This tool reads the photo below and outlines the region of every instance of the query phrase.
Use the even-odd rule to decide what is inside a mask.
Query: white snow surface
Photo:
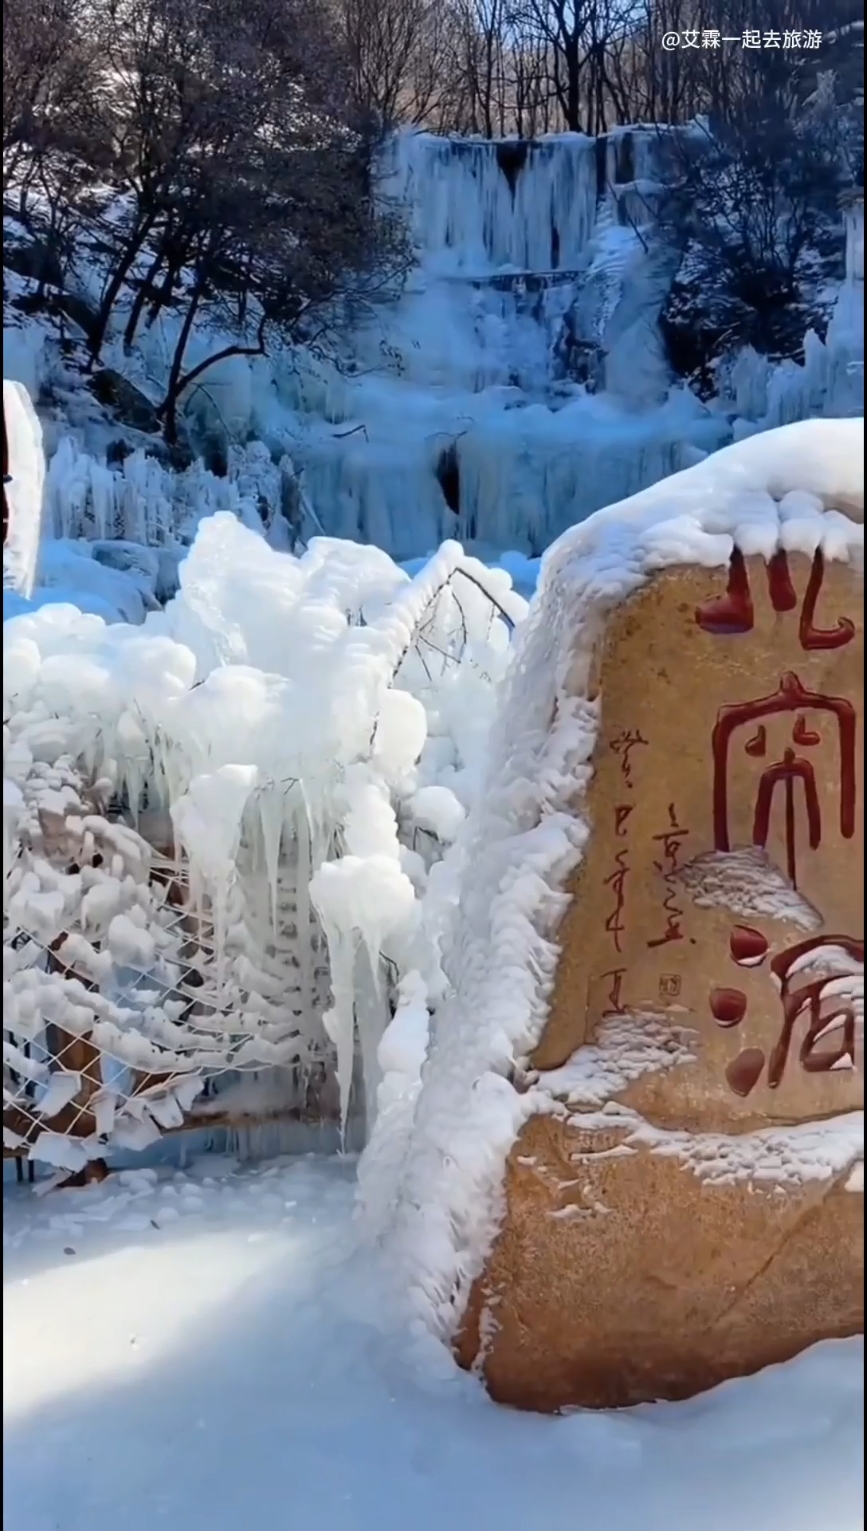
[[[510,1079],[542,1035],[558,956],[554,933],[567,901],[564,882],[579,864],[592,827],[582,802],[590,782],[599,706],[587,696],[592,649],[610,611],[658,569],[681,563],[727,566],[733,546],[769,557],[779,548],[848,561],[863,571],[863,421],[816,421],[793,425],[744,441],[575,527],[548,550],[527,621],[519,628],[510,669],[502,687],[478,798],[439,872],[444,908],[452,912],[439,934],[450,991],[435,1012],[428,1055],[421,1073],[393,1080],[360,1171],[361,1198],[371,1233],[384,1241],[403,1276],[421,1322],[443,1338],[453,1333],[502,1220],[504,1162],[523,1123],[534,1113],[560,1109],[544,1082],[519,1093]],[[773,1142],[739,1140],[744,1174],[778,1163],[780,1179],[814,1174],[817,1130]],[[830,1125],[829,1161],[863,1154],[863,1118]],[[601,1086],[611,1074],[612,1059],[599,1059]]]
[[[290,1525],[328,1531],[475,1531],[480,1525],[522,1531],[572,1522],[602,1531],[857,1531],[863,1526],[863,1341],[826,1342],[789,1363],[684,1403],[548,1418],[503,1409],[407,1325],[386,1257],[357,1248],[352,1220],[353,1166],[347,1161],[304,1158],[245,1170],[230,1159],[207,1156],[182,1171],[130,1171],[84,1191],[53,1192],[40,1201],[26,1187],[8,1188],[4,1198],[4,1525],[11,1531],[233,1531]]]

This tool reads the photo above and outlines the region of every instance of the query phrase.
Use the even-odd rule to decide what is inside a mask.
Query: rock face
[[[510,1154],[502,1230],[469,1304],[457,1347],[462,1364],[481,1368],[493,1397],[522,1407],[609,1406],[684,1396],[782,1359],[817,1340],[863,1329],[863,583],[849,564],[777,553],[769,564],[735,550],[728,572],[680,566],[654,576],[613,615],[596,656],[601,719],[587,804],[592,833],[561,931],[561,957],[546,1029],[532,1060],[555,1111],[531,1117]]]

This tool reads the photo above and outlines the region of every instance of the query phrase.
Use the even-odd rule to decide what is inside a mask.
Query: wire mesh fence
[[[250,891],[240,873],[218,903],[193,886],[186,861],[153,848],[120,817],[97,812],[78,782],[66,780],[67,797],[53,824],[42,793],[40,810],[9,851],[4,887],[4,1155],[51,1165],[61,1176],[85,1179],[101,1174],[111,1152],[144,1150],[164,1136],[192,1126],[288,1116],[318,1121],[336,1115],[331,1049],[321,1019],[329,986],[325,942],[314,922],[299,930],[291,858],[284,857],[281,898],[268,933],[252,931]]]

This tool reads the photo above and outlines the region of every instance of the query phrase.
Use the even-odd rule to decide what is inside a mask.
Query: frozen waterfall
[[[808,336],[806,363],[776,370],[748,357],[719,408],[705,406],[669,373],[658,321],[677,263],[657,233],[654,216],[662,178],[660,130],[637,127],[596,140],[572,133],[531,142],[446,139],[423,133],[401,133],[388,145],[382,195],[408,208],[418,263],[400,299],[356,331],[339,373],[276,375],[274,386],[299,423],[293,440],[279,440],[302,470],[307,498],[328,533],[380,543],[398,558],[416,557],[451,536],[485,553],[511,548],[537,555],[563,530],[605,504],[627,496],[753,428],[816,413],[853,413],[850,301],[825,343]],[[266,407],[261,433],[270,441],[276,423]]]
[[[232,357],[212,367],[184,403],[193,442],[221,442],[229,476],[217,477],[199,464],[178,475],[138,450],[120,466],[105,462],[106,441],[85,424],[55,452],[47,480],[47,523],[55,535],[187,545],[202,515],[227,508],[281,546],[286,514],[306,541],[316,532],[379,545],[400,562],[422,556],[453,537],[485,560],[508,549],[536,557],[562,532],[600,507],[628,496],[740,436],[813,415],[856,415],[863,411],[863,201],[844,208],[848,266],[825,336],[806,335],[803,362],[771,363],[749,350],[734,356],[717,372],[718,397],[705,404],[670,370],[659,325],[678,261],[661,236],[656,215],[665,181],[665,129],[618,129],[602,139],[566,134],[530,142],[466,140],[408,131],[391,138],[384,151],[380,189],[384,202],[406,208],[416,256],[408,281],[390,300],[345,323],[338,356],[299,347],[270,358]],[[142,333],[130,360],[115,343],[115,363],[133,369],[140,386],[162,374],[177,318],[166,314]],[[190,338],[191,365],[212,351],[215,336],[204,328]]]
[[[537,555],[563,529],[603,505],[680,468],[726,439],[727,428],[684,389],[672,386],[656,322],[672,276],[671,258],[653,232],[659,135],[652,129],[618,133],[599,140],[568,134],[532,143],[469,141],[403,133],[389,145],[382,195],[408,207],[419,262],[404,292],[388,313],[354,333],[348,372],[329,391],[330,425],[314,424],[289,450],[303,465],[306,492],[328,532],[380,542],[400,558],[422,554],[448,535],[484,550],[514,548]],[[294,378],[287,401],[303,412],[302,385]]]

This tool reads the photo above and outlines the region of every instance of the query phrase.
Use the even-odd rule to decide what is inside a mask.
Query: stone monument
[[[658,571],[609,615],[592,660],[600,723],[584,810],[591,832],[559,934],[561,953],[546,1025],[531,1060],[527,1086],[546,1090],[557,1109],[529,1116],[508,1159],[501,1230],[466,1308],[455,1348],[462,1363],[481,1371],[494,1398],[523,1407],[610,1406],[685,1396],[790,1356],[816,1340],[853,1334],[863,1328],[863,1158],[858,1151],[863,1091],[863,581],[853,563],[793,552],[746,556],[735,544],[727,571],[680,564]]]

